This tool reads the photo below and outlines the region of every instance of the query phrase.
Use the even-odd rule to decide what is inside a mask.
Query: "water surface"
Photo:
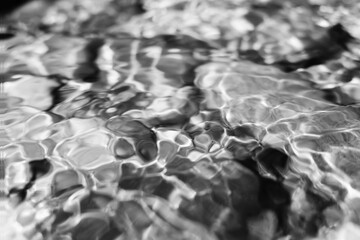
[[[0,27],[0,208],[1,230],[6,239],[101,240],[169,239],[214,240],[303,240],[346,240],[359,239],[360,184],[359,143],[360,126],[359,91],[359,4],[355,1],[324,1],[318,0],[260,1],[184,1],[59,0],[55,1],[32,1],[5,15]]]

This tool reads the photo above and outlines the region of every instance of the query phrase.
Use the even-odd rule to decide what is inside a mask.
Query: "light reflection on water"
[[[73,1],[62,0],[54,2],[35,1],[14,12],[0,28],[0,77],[1,85],[0,108],[0,219],[7,219],[0,228],[6,239],[207,239],[247,239],[251,240],[292,239],[356,239],[360,237],[359,222],[359,151],[358,68],[358,39],[350,37],[347,31],[354,35],[357,3],[327,3],[327,10],[318,1],[308,0],[308,5],[295,1],[223,1],[145,1],[142,7],[135,1]],[[338,18],[330,17],[329,13],[338,13]]]

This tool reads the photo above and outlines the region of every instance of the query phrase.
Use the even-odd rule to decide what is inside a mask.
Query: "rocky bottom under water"
[[[5,4],[1,11],[0,39],[0,231],[2,240],[300,240],[356,240],[360,239],[360,26],[360,4],[355,0],[252,0],[142,0],[34,0],[15,8]]]

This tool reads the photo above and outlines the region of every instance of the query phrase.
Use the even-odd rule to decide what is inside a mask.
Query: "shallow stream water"
[[[209,0],[36,0],[24,4],[12,12],[4,10],[0,28],[0,225],[1,239],[62,240],[327,240],[356,240],[360,239],[360,34],[360,5],[357,1],[319,0],[225,0],[221,1]]]

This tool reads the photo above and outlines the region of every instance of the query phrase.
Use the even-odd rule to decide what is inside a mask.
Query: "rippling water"
[[[12,11],[6,4],[1,11],[0,34],[0,225],[1,239],[62,240],[186,240],[360,240],[360,149],[360,23],[360,5],[357,1],[323,0],[286,1],[268,0],[201,0],[97,0],[33,0]]]

